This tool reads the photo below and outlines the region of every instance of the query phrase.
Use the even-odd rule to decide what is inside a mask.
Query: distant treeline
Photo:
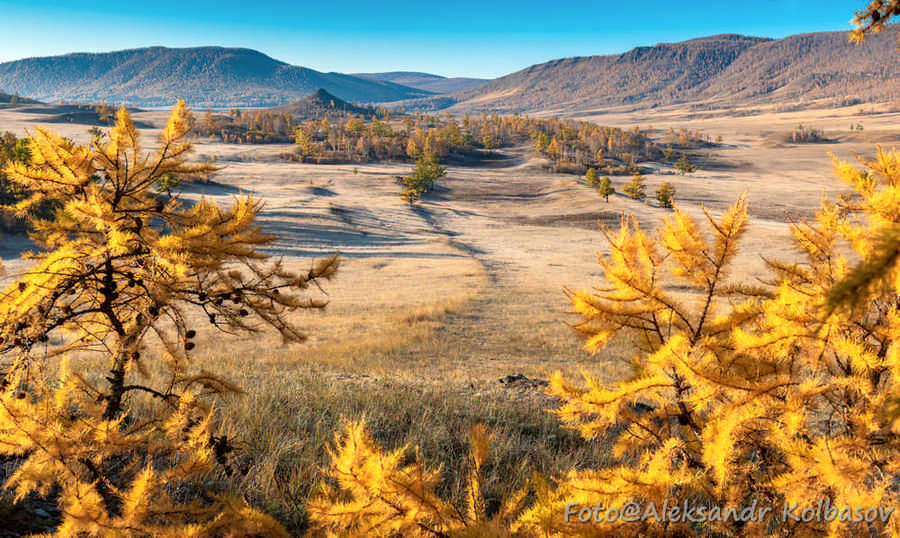
[[[360,163],[389,161],[412,162],[424,155],[433,155],[442,162],[463,161],[484,156],[485,151],[530,144],[539,155],[547,159],[547,168],[555,172],[582,174],[590,167],[606,175],[626,175],[641,171],[638,162],[656,160],[676,161],[682,151],[711,143],[709,139],[698,132],[671,129],[663,141],[656,142],[644,131],[636,127],[628,130],[581,121],[558,119],[538,119],[522,116],[481,115],[474,117],[466,115],[459,119],[446,115],[407,115],[383,109],[373,109],[371,114],[354,114],[338,110],[318,111],[319,118],[313,119],[283,111],[231,111],[227,114],[216,114],[208,110],[197,125],[198,133],[224,142],[241,144],[294,143],[296,149],[283,155],[286,159],[310,163]]]
[[[227,143],[250,144],[289,143],[294,141],[294,132],[304,121],[325,120],[335,123],[342,123],[356,118],[389,120],[395,113],[387,109],[369,106],[364,108],[348,105],[352,111],[336,109],[320,109],[305,104],[300,107],[285,107],[292,110],[280,110],[276,109],[253,111],[230,110],[227,114],[217,114],[207,109],[196,127],[196,131],[199,135],[214,138]]]
[[[662,151],[639,129],[625,130],[582,122],[554,119],[536,119],[520,116],[483,115],[477,117],[465,116],[460,120],[447,116],[407,116],[398,121],[365,120],[356,117],[340,124],[324,120],[303,123],[295,129],[296,150],[293,157],[304,162],[366,162],[395,160],[411,162],[424,155],[434,156],[443,162],[466,159],[483,155],[485,151],[529,144],[561,171],[579,167],[596,166],[611,174],[633,172],[636,160],[662,157]]]

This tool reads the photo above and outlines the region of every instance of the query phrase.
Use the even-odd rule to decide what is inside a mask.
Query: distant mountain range
[[[254,50],[211,47],[176,49],[157,47],[99,54],[79,54],[19,60],[0,64],[0,92],[49,101],[109,102],[143,106],[169,106],[179,96],[195,107],[281,106],[309,96],[320,88],[343,101],[357,103],[385,103],[409,109],[507,113],[549,111],[565,115],[624,105],[641,109],[684,102],[702,108],[789,103],[793,105],[825,100],[837,105],[900,99],[900,55],[897,51],[897,24],[884,33],[872,35],[861,45],[850,45],[846,32],[825,32],[795,35],[777,40],[728,34],[638,48],[616,55],[565,58],[540,64],[490,81],[467,78],[447,78],[419,72],[368,73],[355,75],[325,73],[280,62]]]
[[[356,76],[383,82],[389,82],[438,94],[462,92],[476,88],[487,82],[487,79],[459,77],[449,78],[427,73],[398,71],[396,72],[372,73],[365,73],[353,74]]]
[[[488,82],[474,89],[451,95],[434,96],[397,104],[413,109],[501,113],[551,111],[559,113],[581,113],[621,105],[643,108],[686,102],[713,108],[734,106],[809,102],[815,100],[829,100],[834,104],[900,100],[900,54],[897,50],[897,28],[895,24],[882,34],[870,35],[862,45],[849,44],[847,32],[824,32],[795,35],[777,40],[737,35],[719,35],[670,44],[641,47],[616,55],[567,58],[539,64]]]
[[[98,54],[78,53],[59,56],[24,59],[0,64],[0,91],[18,94],[47,102],[65,101],[94,102],[103,99],[110,103],[143,106],[167,106],[180,97],[193,106],[276,106],[302,98],[322,88],[345,100],[365,103],[391,101],[426,96],[429,92],[393,83],[337,73],[324,73],[303,67],[293,66],[251,49],[212,47],[176,49],[161,47],[153,47]]]

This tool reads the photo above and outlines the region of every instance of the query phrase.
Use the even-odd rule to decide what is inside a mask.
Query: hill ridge
[[[735,34],[718,34],[678,42],[636,47],[618,54],[566,57],[532,65],[468,91],[395,103],[409,109],[466,112],[531,113],[551,110],[558,113],[569,114],[620,106],[644,108],[682,103],[719,107],[786,103],[801,100],[831,99],[837,104],[891,100],[900,98],[900,57],[896,49],[896,25],[889,31],[871,36],[861,45],[850,45],[846,32],[812,32],[776,39]]]
[[[124,103],[141,106],[168,106],[178,98],[183,98],[194,106],[276,106],[297,100],[322,87],[346,101],[379,102],[427,96],[429,92],[392,83],[366,79],[338,73],[324,73],[305,67],[290,65],[253,49],[214,46],[176,48],[153,46],[100,53],[78,52],[63,55],[28,58],[0,64],[0,90],[50,102],[65,101],[95,102],[102,99],[113,104]]]

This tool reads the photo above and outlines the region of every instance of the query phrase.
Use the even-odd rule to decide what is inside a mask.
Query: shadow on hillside
[[[447,164],[451,166],[469,168],[481,168],[494,169],[509,168],[521,165],[527,160],[526,155],[520,151],[500,150],[483,150],[479,149],[472,153],[464,155],[452,155],[447,158]]]
[[[507,219],[508,222],[520,225],[542,226],[549,227],[572,227],[590,230],[600,230],[604,227],[611,229],[617,228],[621,222],[622,216],[622,211],[605,211],[531,217],[515,217]]]
[[[717,172],[741,170],[741,171],[762,173],[764,171],[750,161],[740,161],[724,159],[720,157],[703,154],[690,156],[690,162],[696,166],[699,170],[708,171],[717,171]]]
[[[258,249],[262,252],[275,258],[285,256],[314,259],[324,258],[336,253],[342,258],[364,259],[368,258],[439,259],[451,259],[466,258],[466,254],[458,253],[437,253],[418,251],[374,250],[357,251],[323,247],[315,250],[309,249],[282,248],[278,246],[274,248]]]
[[[216,181],[202,182],[183,182],[179,188],[179,191],[190,194],[205,194],[211,196],[216,196],[229,194],[236,195],[242,194],[249,195],[257,194],[254,191],[244,188],[227,184],[215,182]]]
[[[58,124],[67,123],[103,127],[110,127],[115,118],[101,120],[100,115],[97,111],[83,105],[30,105],[18,108],[16,112],[39,115],[44,116],[35,122],[42,124]],[[154,125],[141,121],[133,120],[136,128],[143,129],[153,129]],[[134,113],[141,110],[129,108],[129,112]]]

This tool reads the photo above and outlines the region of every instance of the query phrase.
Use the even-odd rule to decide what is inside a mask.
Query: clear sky
[[[285,62],[324,71],[344,72],[423,71],[448,76],[498,77],[533,64],[562,57],[620,53],[637,46],[678,41],[715,34],[735,33],[776,38],[803,32],[849,30],[854,11],[862,9],[867,1],[742,0],[726,2],[674,0],[555,2],[551,0],[398,0],[390,3],[367,0],[212,0],[190,1],[0,0],[0,61],[77,52],[100,52],[158,45],[176,47],[213,45],[253,48]]]

